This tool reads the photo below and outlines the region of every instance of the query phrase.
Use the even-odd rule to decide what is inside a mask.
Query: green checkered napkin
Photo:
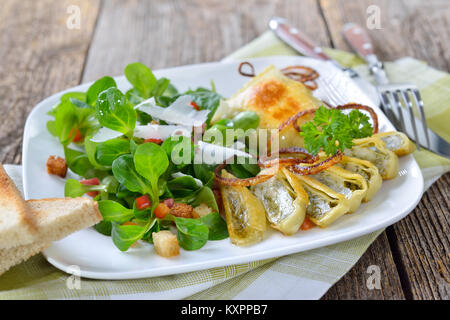
[[[117,281],[101,281],[81,279],[81,289],[69,289],[66,284],[69,276],[48,264],[42,255],[38,255],[12,269],[0,277],[0,299],[110,299],[125,298],[150,299],[318,299],[355,264],[368,247],[383,230],[380,230],[359,238],[322,248],[278,258],[176,275],[144,279]],[[421,91],[425,104],[429,127],[450,141],[450,131],[447,123],[450,118],[450,75],[427,66],[425,63],[408,57],[386,64],[389,79],[396,82],[414,82]],[[275,55],[294,55],[298,54],[282,43],[270,32],[266,32],[249,44],[231,55],[228,59],[239,59]],[[414,155],[423,171],[426,189],[439,177],[450,169],[450,161],[426,151],[415,152]],[[364,77],[370,79],[367,67],[355,55],[340,51],[327,49],[328,54],[346,66],[353,67]],[[20,186],[21,182],[20,166],[6,166],[7,171]]]

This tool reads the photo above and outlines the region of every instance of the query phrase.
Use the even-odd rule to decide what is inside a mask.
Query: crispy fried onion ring
[[[348,103],[344,105],[339,105],[334,108],[342,110],[345,109],[354,109],[363,110],[367,111],[370,115],[372,119],[373,123],[373,134],[379,133],[378,132],[378,118],[376,113],[372,108],[368,106],[355,103]]]
[[[242,76],[253,77],[255,76],[255,71],[254,67],[250,62],[244,61],[239,64],[238,71]],[[246,72],[242,70],[243,66],[247,66],[250,67],[251,71],[251,73]]]
[[[314,80],[319,77],[319,73],[315,70],[309,67],[297,65],[289,66],[284,68],[280,70],[284,75],[295,81],[303,83],[308,89],[313,90],[317,89],[317,84]]]
[[[317,89],[317,84],[314,80],[319,77],[319,73],[315,70],[309,67],[297,65],[289,66],[284,68],[280,70],[284,75],[295,81],[303,83],[308,89],[313,90]],[[256,75],[254,66],[250,62],[244,61],[239,64],[238,71],[242,76],[253,77]],[[243,70],[243,66],[248,66],[251,71],[249,72]]]
[[[304,110],[290,117],[284,122],[279,126],[278,130],[281,131],[286,127],[290,125],[293,125],[296,130],[300,132],[300,128],[298,127],[297,120],[302,117],[309,114],[315,114],[316,110],[317,109],[307,109],[309,110]]]
[[[284,166],[290,166],[296,164],[303,163],[307,163],[311,164],[315,162],[319,159],[318,155],[312,156],[306,149],[298,147],[291,147],[289,148],[282,148],[279,150],[279,154],[301,154],[305,156],[304,158],[297,157],[275,158],[270,159],[266,158],[260,158],[258,161],[258,166],[262,168],[268,168],[279,165]]]
[[[215,179],[219,184],[233,186],[241,186],[246,187],[262,183],[268,180],[276,174],[277,170],[269,170],[275,168],[275,166],[290,167],[301,163],[308,164],[312,164],[318,161],[318,155],[313,156],[303,148],[297,147],[292,147],[288,148],[281,148],[278,154],[300,154],[306,157],[298,157],[276,158],[271,159],[263,158],[259,158],[258,165],[262,168],[268,169],[254,177],[242,179],[238,178],[225,178],[221,176],[221,170],[225,168],[228,160],[216,167],[215,172],[214,170]]]
[[[219,184],[231,186],[241,186],[246,187],[262,183],[270,179],[275,173],[276,172],[272,172],[269,174],[264,174],[258,175],[254,177],[242,179],[238,178],[226,178],[222,176],[221,175],[221,170],[224,169],[227,164],[227,159],[225,162],[216,167],[215,172],[214,170],[215,179]]]
[[[287,167],[287,169],[296,174],[305,175],[313,175],[325,170],[341,161],[343,156],[342,152],[338,150],[336,154],[324,160],[309,166],[304,166],[297,164]]]

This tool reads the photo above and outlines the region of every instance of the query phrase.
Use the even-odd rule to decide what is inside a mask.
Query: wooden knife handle
[[[330,60],[330,58],[324,53],[320,47],[314,45],[311,40],[310,40],[296,28],[290,26],[285,22],[281,18],[280,20],[272,19],[275,23],[271,28],[276,34],[280,38],[296,50],[306,56],[323,60]]]
[[[343,29],[343,34],[345,38],[354,51],[363,58],[367,60],[367,57],[374,54],[374,50],[370,38],[365,30],[358,25],[354,23],[347,23]]]

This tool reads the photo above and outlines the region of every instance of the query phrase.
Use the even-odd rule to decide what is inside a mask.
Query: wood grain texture
[[[355,22],[366,28],[367,17],[371,16],[372,11],[367,12],[368,6],[377,6],[380,11],[380,29],[367,30],[373,42],[377,53],[381,60],[393,60],[407,55],[426,61],[435,68],[450,71],[450,51],[448,47],[450,40],[450,6],[448,0],[430,0],[426,1],[414,0],[405,1],[399,0],[368,0],[348,1],[320,0],[320,4],[323,11],[327,26],[330,32],[332,42],[337,49],[350,50],[341,33],[343,25],[348,22]]]
[[[131,62],[139,61],[155,69],[202,62],[218,61],[255,38],[266,30],[269,18],[274,15],[285,16],[298,26],[307,31],[320,45],[329,46],[329,41],[324,24],[320,16],[318,4],[315,0],[300,1],[282,1],[258,0],[240,1],[236,0],[226,1],[219,0],[157,1],[131,1],[109,0],[104,3],[89,55],[83,81],[90,81],[107,74],[114,75],[122,74],[124,66]]]
[[[368,299],[373,300],[385,299],[392,300],[400,300],[405,299],[400,280],[394,263],[386,233],[382,233],[374,242],[362,257],[350,271],[332,287],[329,290],[321,299],[328,300]],[[374,283],[371,277],[374,273],[371,267],[375,266],[379,268],[380,274],[380,288],[367,286],[367,282]]]
[[[450,172],[436,182],[424,195],[420,203],[412,213],[402,220],[391,227],[388,234],[394,256],[400,267],[402,279],[405,289],[405,295],[411,299],[450,299],[450,230],[449,226],[450,198]]]
[[[0,13],[0,66],[0,162],[9,163],[21,163],[21,148],[24,124],[30,110],[40,101],[50,95],[79,83],[82,72],[86,54],[91,38],[99,7],[99,1],[76,0],[58,1],[37,1],[29,0],[21,1],[8,0],[2,1]],[[70,4],[79,6],[81,14],[80,30],[67,28],[66,23],[68,17],[67,8]]]

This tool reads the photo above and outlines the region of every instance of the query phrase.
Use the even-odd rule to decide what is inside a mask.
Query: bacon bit
[[[310,229],[316,225],[307,217],[306,216],[300,228],[301,230],[305,230],[305,231]]]
[[[170,208],[172,208],[174,205],[174,200],[173,198],[169,198],[164,200],[164,204],[165,204]]]
[[[160,144],[164,141],[162,139],[150,138],[149,139],[145,139],[144,142],[145,143],[149,143],[149,142],[151,143]]]
[[[81,184],[86,185],[100,185],[100,180],[97,178],[91,178],[93,179],[81,180],[80,182]],[[96,197],[99,193],[98,191],[90,191],[86,193],[86,194],[92,197]]]
[[[72,141],[75,142],[81,142],[83,139],[83,137],[79,129],[77,128],[72,128],[70,132],[69,133],[69,137],[73,137]]]
[[[193,101],[191,101],[190,104],[195,110],[199,111],[200,110],[197,104]]]
[[[150,207],[151,206],[151,202],[148,195],[144,195],[142,196],[137,198],[136,201],[136,205],[139,210],[144,210]]]
[[[61,178],[65,178],[67,173],[67,165],[64,158],[52,156],[50,156],[47,161],[46,164],[48,174],[51,174],[60,176]]]
[[[171,212],[171,210],[167,205],[163,203],[159,203],[156,207],[154,211],[155,214],[157,218],[162,219],[170,212]]]
[[[183,203],[175,203],[171,209],[170,210],[170,214],[172,214],[174,216],[184,218],[192,218],[193,207],[191,205]]]

